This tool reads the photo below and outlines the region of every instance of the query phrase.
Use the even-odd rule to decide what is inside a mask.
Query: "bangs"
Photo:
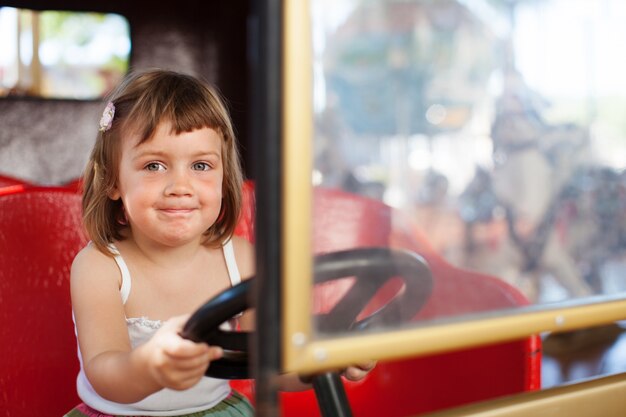
[[[154,134],[159,124],[163,122],[170,122],[171,132],[177,134],[203,128],[213,128],[224,140],[230,141],[229,132],[230,121],[224,119],[225,110],[222,106],[219,98],[212,92],[185,76],[164,78],[153,82],[149,89],[136,101],[134,106],[130,109],[126,118],[126,128],[140,135],[140,143],[150,139]]]

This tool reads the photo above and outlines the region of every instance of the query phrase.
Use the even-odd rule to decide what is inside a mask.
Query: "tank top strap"
[[[232,287],[241,282],[241,278],[239,270],[236,261],[232,241],[233,240],[229,238],[223,245],[223,251],[226,264]]]
[[[121,274],[121,282],[120,293],[122,300],[123,304],[125,304],[130,294],[131,288],[131,277],[127,265],[116,247],[112,242],[109,247],[114,255],[114,259],[120,270]]]
[[[114,259],[121,273],[121,284],[120,293],[123,304],[125,304],[130,294],[131,288],[131,276],[126,263],[113,243],[108,246],[112,251],[114,255]],[[223,246],[223,251],[231,285],[233,286],[241,282],[241,276],[236,261],[232,241],[230,238]]]

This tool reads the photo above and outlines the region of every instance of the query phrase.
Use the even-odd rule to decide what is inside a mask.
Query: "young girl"
[[[112,415],[145,416],[247,416],[253,414],[251,406],[243,396],[231,390],[228,381],[205,377],[204,373],[212,361],[221,357],[222,348],[183,339],[179,334],[189,315],[211,297],[254,273],[254,250],[246,240],[232,235],[240,213],[242,176],[235,138],[226,108],[214,90],[204,82],[187,75],[161,70],[151,70],[130,74],[113,93],[100,122],[100,131],[84,175],[83,218],[91,242],[75,257],[71,272],[71,294],[79,348],[80,370],[77,380],[78,393],[83,403],[68,413],[67,417]],[[370,366],[348,368],[346,375],[353,380],[363,379]],[[242,329],[253,328],[251,313],[246,313],[239,319]]]

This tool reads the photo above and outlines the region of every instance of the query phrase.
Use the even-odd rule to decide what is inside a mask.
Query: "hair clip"
[[[104,132],[108,131],[111,127],[115,112],[115,107],[113,102],[109,101],[106,106],[104,110],[101,118],[99,124],[99,131]]]

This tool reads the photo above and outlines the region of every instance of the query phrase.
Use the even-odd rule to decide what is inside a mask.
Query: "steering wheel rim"
[[[414,316],[424,305],[432,290],[432,276],[425,259],[410,251],[385,247],[372,247],[333,252],[319,255],[315,258],[314,267],[316,284],[355,275],[356,279],[352,286],[342,298],[326,315],[316,315],[316,330],[321,333],[335,333],[350,330],[362,330],[378,325],[405,322]],[[404,289],[402,294],[397,294],[383,306],[361,320],[356,319],[382,286],[394,277],[403,278]]]
[[[317,255],[314,261],[315,284],[352,276],[356,277],[355,282],[340,301],[327,314],[316,316],[317,330],[323,333],[334,333],[351,329],[361,330],[371,326],[391,322],[405,322],[416,314],[424,305],[432,290],[432,276],[425,260],[417,254],[405,250],[382,247],[353,249]],[[250,332],[228,331],[219,328],[221,324],[249,308],[252,304],[251,300],[252,288],[256,279],[252,277],[222,292],[208,301],[191,315],[184,327],[181,336],[196,342],[202,342],[223,347],[224,355],[221,359],[212,361],[206,372],[207,376],[223,379],[250,379],[247,350]],[[404,290],[380,308],[361,320],[355,320],[373,296],[386,282],[395,277],[404,277]]]

